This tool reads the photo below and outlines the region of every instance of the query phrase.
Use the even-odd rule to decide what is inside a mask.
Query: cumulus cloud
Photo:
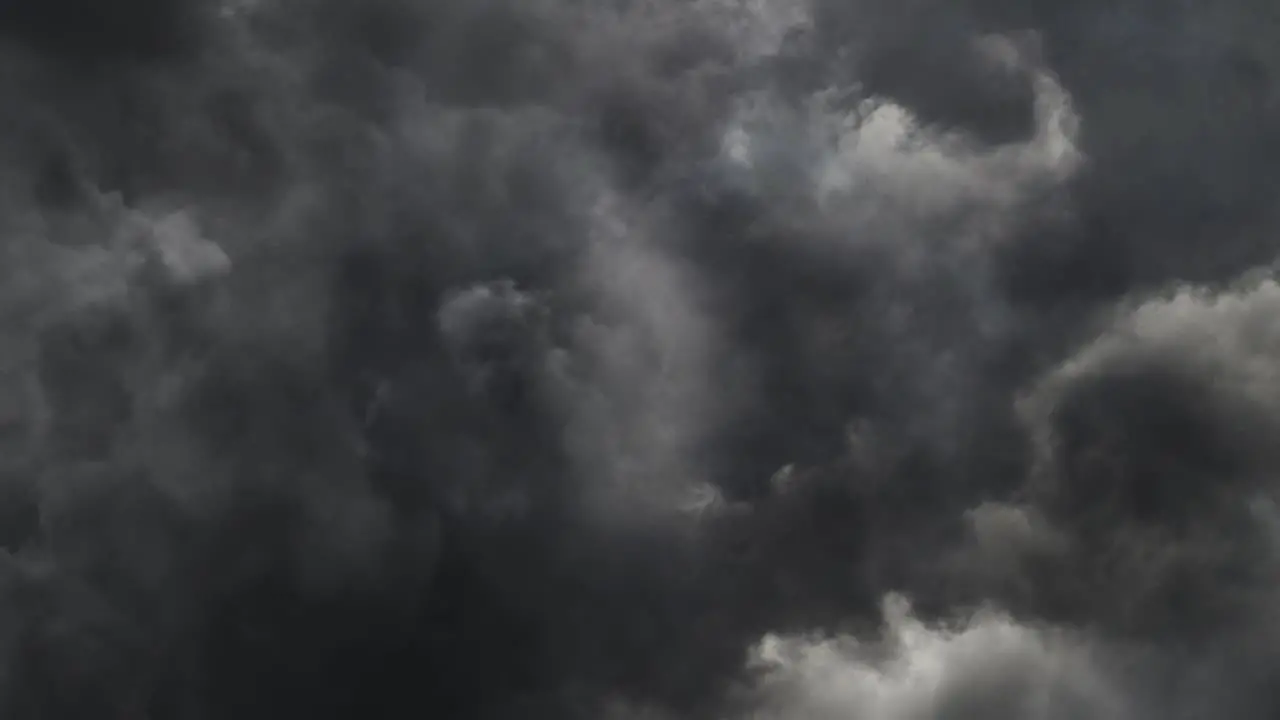
[[[1253,613],[1274,591],[1266,523],[1256,513],[1276,492],[1270,480],[1276,460],[1268,438],[1276,421],[1270,369],[1274,352],[1269,308],[1278,293],[1274,282],[1264,277],[1222,290],[1183,287],[1156,298],[1126,303],[1100,335],[1042,378],[1020,404],[1036,454],[1028,492],[1049,522],[1068,534],[1087,568],[1088,583],[1119,583],[1125,599],[1099,597],[1098,619],[1111,612],[1153,632],[1178,632],[1221,627]]]
[[[765,698],[747,717],[891,720],[940,720],[963,717],[1007,718],[1014,720],[1090,717],[1097,718],[1131,718],[1128,699],[1102,664],[1088,641],[1065,631],[1028,627],[998,613],[982,612],[953,627],[926,625],[914,617],[905,598],[891,596],[885,600],[883,638],[866,644],[847,637],[825,639],[769,636],[753,651],[753,661],[764,675],[755,690]]]

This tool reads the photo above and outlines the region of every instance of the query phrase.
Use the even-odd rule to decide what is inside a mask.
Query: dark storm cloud
[[[761,717],[883,720],[1270,717],[1274,712],[1276,487],[1272,249],[1277,59],[1261,5],[1182,6],[969,2],[460,2],[280,0],[36,4],[0,4],[0,239],[0,443],[0,707],[12,718],[448,717]]]
[[[7,37],[51,58],[73,60],[90,64],[97,63],[170,61],[183,57],[200,39],[201,13],[212,10],[213,4],[194,0],[126,0],[104,3],[91,0],[58,0],[46,3],[31,3],[18,0],[7,0],[0,8],[0,26]]]

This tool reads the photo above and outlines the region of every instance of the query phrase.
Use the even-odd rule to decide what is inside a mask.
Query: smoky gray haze
[[[1280,35],[1280,6],[1265,0],[119,0],[0,0],[0,603],[0,718],[7,720],[237,720],[409,718],[520,720],[1272,720],[1280,715]]]

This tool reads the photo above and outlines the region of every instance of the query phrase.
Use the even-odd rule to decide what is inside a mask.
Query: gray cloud
[[[13,718],[329,718],[431,713],[453,717],[857,718],[861,720],[1270,717],[1275,711],[1275,451],[1274,331],[1275,45],[1267,7],[1244,0],[1203,8],[1087,3],[778,0],[461,2],[288,0],[84,2],[0,3],[0,542],[0,711]]]
[[[931,627],[912,617],[909,605],[900,597],[886,599],[883,638],[870,644],[847,638],[811,641],[802,637],[767,637],[755,650],[754,661],[765,675],[757,691],[765,694],[764,709],[751,717],[824,718],[873,718],[877,720],[942,719],[977,716],[995,718],[1134,718],[1128,698],[1095,655],[1099,652],[1086,640],[1055,630],[1022,625],[997,613],[983,612],[955,627]]]

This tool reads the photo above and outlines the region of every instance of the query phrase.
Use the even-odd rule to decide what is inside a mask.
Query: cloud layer
[[[14,718],[610,718],[848,720],[1270,718],[1276,714],[1277,453],[1270,439],[1280,425],[1274,196],[1280,179],[1274,14],[1265,3],[1238,0],[1202,8],[1113,3],[766,0],[434,0],[133,0],[0,3],[0,644],[0,714]]]

